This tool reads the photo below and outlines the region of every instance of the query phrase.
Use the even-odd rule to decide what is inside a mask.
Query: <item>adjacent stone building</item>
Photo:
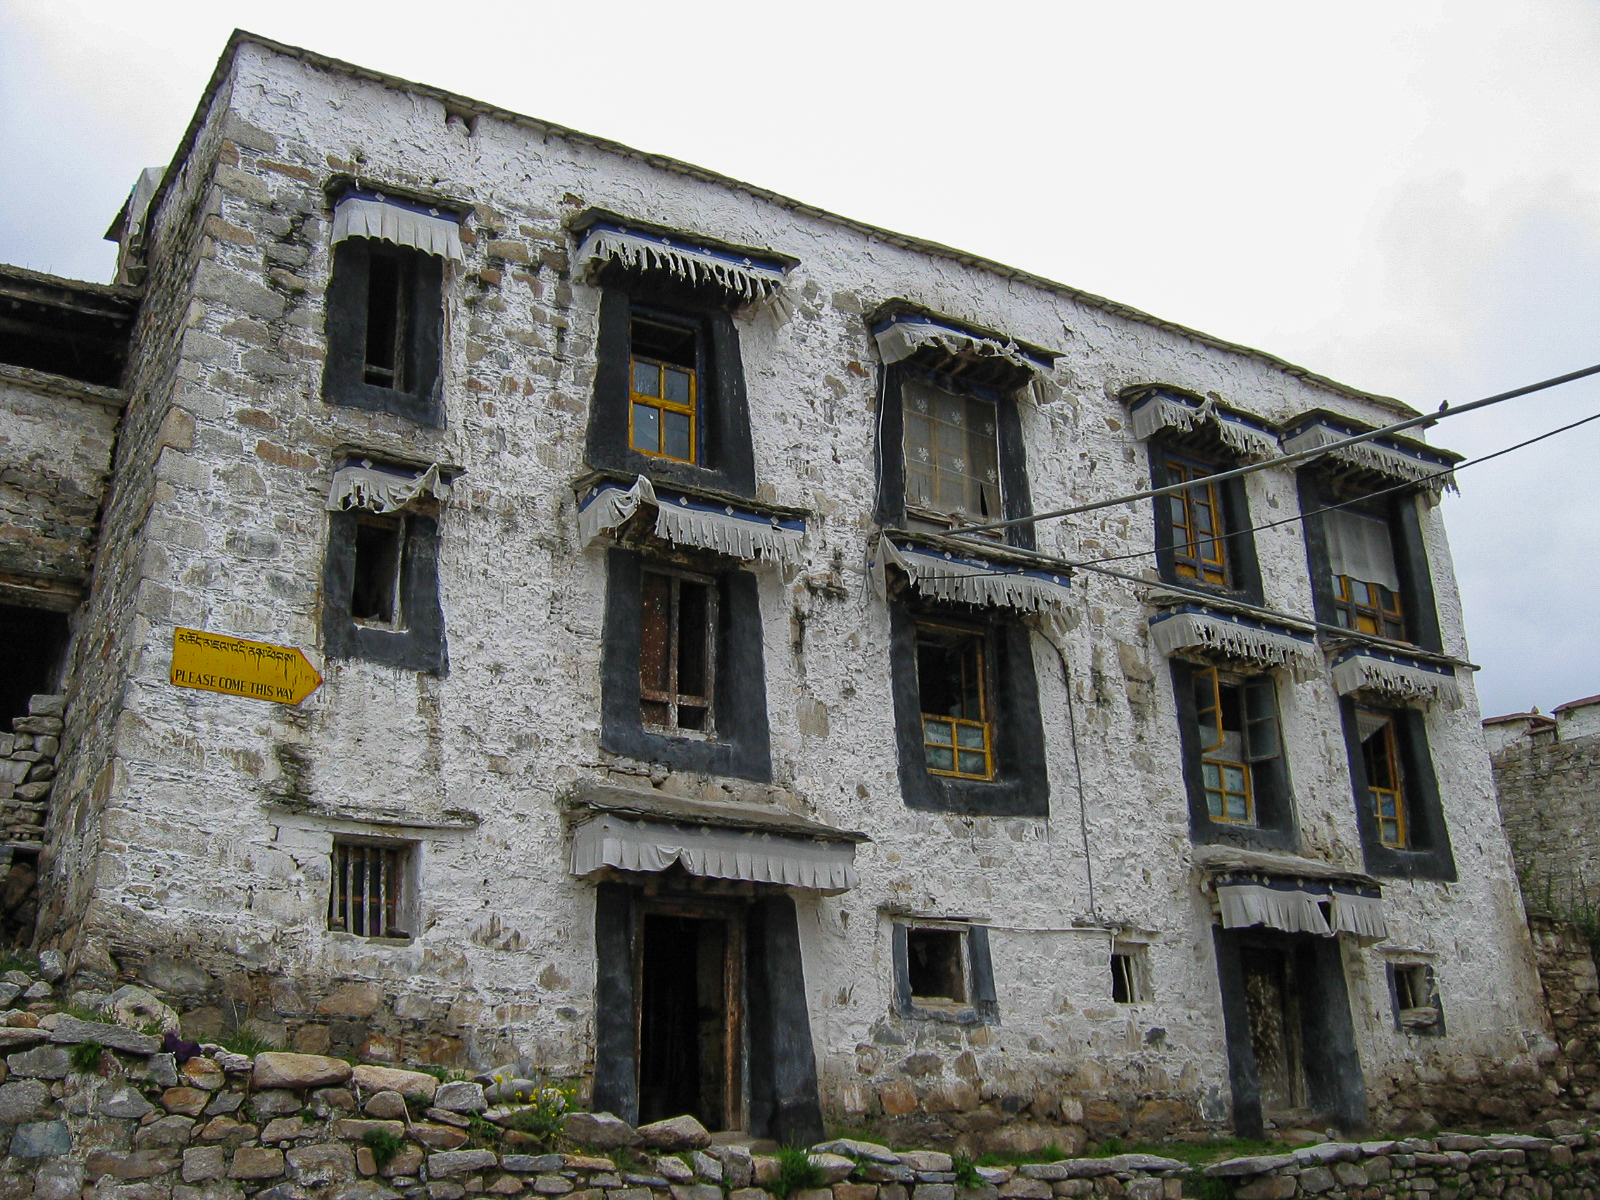
[[[1404,405],[1021,271],[840,217],[711,172],[242,33],[233,37],[170,166],[145,176],[116,223],[122,287],[65,284],[116,318],[138,306],[115,372],[77,381],[48,366],[3,377],[55,432],[40,466],[100,503],[88,586],[78,491],[20,520],[5,562],[39,547],[27,610],[71,611],[65,661],[39,647],[36,690],[68,697],[40,877],[37,945],[60,950],[78,990],[136,978],[163,992],[195,1038],[245,1028],[278,1044],[381,1061],[523,1066],[581,1079],[594,1105],[636,1121],[691,1111],[710,1125],[805,1142],[828,1120],[977,1145],[1079,1144],[1114,1133],[1444,1120],[1494,1096],[1499,1120],[1534,1111],[1536,1061],[1550,1050],[1516,883],[1494,802],[1438,496],[1455,456],[1407,436],[1344,444],[1413,413]],[[1177,494],[960,536],[951,532],[1182,483]],[[33,453],[8,414],[0,444],[8,470]]]

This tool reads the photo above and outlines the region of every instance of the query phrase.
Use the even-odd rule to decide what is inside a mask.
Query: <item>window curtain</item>
[[[1336,508],[1322,512],[1332,574],[1381,585],[1396,593],[1401,591],[1389,525],[1386,520],[1347,508]]]
[[[351,237],[379,239],[459,262],[464,258],[458,221],[452,216],[443,214],[436,208],[425,208],[395,201],[378,193],[368,194],[350,194],[339,201],[335,209],[331,242],[336,243]]]

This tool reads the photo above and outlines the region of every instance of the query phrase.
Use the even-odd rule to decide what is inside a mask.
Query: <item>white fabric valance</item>
[[[1450,709],[1460,709],[1463,700],[1454,669],[1409,659],[1372,648],[1350,649],[1336,659],[1332,668],[1332,678],[1338,694],[1347,695],[1360,691],[1368,691],[1401,703],[1428,705],[1439,703]]]
[[[1400,481],[1419,481],[1435,499],[1445,489],[1456,490],[1454,479],[1449,472],[1453,464],[1449,457],[1429,453],[1386,439],[1373,439],[1331,451],[1328,456],[1352,466],[1374,471]],[[1290,454],[1334,444],[1364,431],[1342,428],[1324,420],[1314,420],[1285,435],[1282,444],[1283,450]]]
[[[978,357],[1000,359],[1027,372],[1038,400],[1054,399],[1057,389],[1053,364],[1026,351],[1015,343],[983,336],[920,314],[903,313],[894,315],[874,329],[874,336],[883,362],[887,365],[905,360],[926,346],[934,345],[951,355],[972,354]]]
[[[1348,576],[1356,580],[1379,584],[1396,593],[1401,591],[1389,524],[1381,518],[1345,508],[1326,509],[1321,514],[1327,542],[1331,571],[1334,576]]]
[[[459,262],[464,259],[458,221],[435,210],[424,210],[408,204],[397,203],[379,195],[371,196],[352,195],[340,200],[335,210],[331,240],[334,244],[351,237],[380,239]]]
[[[982,559],[921,546],[896,543],[886,536],[879,540],[870,571],[879,597],[887,597],[886,566],[893,565],[903,571],[916,591],[937,599],[975,605],[1003,606],[1029,612],[1063,608],[1068,600],[1069,575],[1064,571],[1052,571],[999,564]]]
[[[772,517],[668,491],[657,492],[649,479],[640,475],[631,488],[616,482],[597,483],[579,501],[579,537],[585,546],[604,531],[616,529],[634,515],[642,505],[656,509],[655,535],[678,544],[704,548],[746,560],[759,557],[785,565],[799,564],[806,523],[796,518]]]
[[[1331,924],[1334,932],[1351,934],[1361,939],[1382,940],[1389,936],[1381,897],[1356,894],[1334,888],[1331,899]]]
[[[399,470],[374,467],[368,459],[349,463],[336,471],[325,508],[329,511],[360,509],[381,513],[393,512],[407,507],[424,497],[432,497],[442,502],[450,496],[450,484],[442,478],[438,464],[431,465],[426,470],[414,475]]]
[[[1232,658],[1246,660],[1268,668],[1288,667],[1297,679],[1305,678],[1322,660],[1312,636],[1272,628],[1260,622],[1191,605],[1151,618],[1149,628],[1153,645],[1162,655],[1169,656],[1180,650],[1210,651]]]
[[[588,265],[591,271],[610,261],[629,269],[663,271],[691,284],[714,287],[748,304],[779,301],[787,269],[781,265],[659,234],[597,222],[587,230],[578,249],[577,262]]]
[[[1223,443],[1243,457],[1258,460],[1279,457],[1281,452],[1277,435],[1261,424],[1220,408],[1213,397],[1200,401],[1167,392],[1156,391],[1147,394],[1133,404],[1130,410],[1131,431],[1137,440],[1146,440],[1165,428],[1187,434],[1208,423]]]
[[[570,871],[580,877],[606,867],[629,871],[660,872],[678,863],[691,875],[776,884],[813,889],[835,895],[858,885],[853,842],[823,840],[790,834],[646,820],[613,813],[602,813],[575,829],[570,840]]]
[[[1220,902],[1223,928],[1241,928],[1260,925],[1293,933],[1301,932],[1327,936],[1333,933],[1322,913],[1319,901],[1326,898],[1295,888],[1278,888],[1255,882],[1218,884],[1216,891]]]

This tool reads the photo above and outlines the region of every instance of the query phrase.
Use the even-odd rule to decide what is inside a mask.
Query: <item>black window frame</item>
[[[877,446],[878,492],[875,519],[880,526],[908,530],[904,449],[904,384],[913,377],[956,395],[971,394],[995,403],[996,409],[1001,500],[1004,519],[1013,520],[1033,515],[1027,471],[1027,462],[1018,395],[1026,386],[1020,379],[1013,388],[1004,388],[973,384],[930,366],[940,358],[936,352],[926,350],[905,360],[880,367],[881,394]],[[1037,549],[1032,524],[1013,526],[1001,532],[998,543],[1029,550]]]
[[[1404,962],[1388,961],[1386,965],[1386,977],[1396,1031],[1417,1036],[1442,1037],[1446,1035],[1445,1013],[1440,999],[1436,974],[1432,963],[1408,961]],[[1423,1006],[1403,1007],[1401,1003],[1401,988],[1399,977],[1402,971],[1419,973],[1427,1003]],[[1403,1015],[1416,1007],[1431,1007],[1437,1015],[1433,1022],[1426,1024],[1407,1024]]]
[[[1194,700],[1197,673],[1210,666],[1175,657],[1169,660],[1177,717],[1192,841],[1201,844],[1229,844],[1248,848],[1298,851],[1300,842],[1298,821],[1284,735],[1278,678],[1274,672],[1231,672],[1247,675],[1256,687],[1270,687],[1278,729],[1279,755],[1262,766],[1262,781],[1270,785],[1260,789],[1252,772],[1256,821],[1253,825],[1212,819],[1204,785],[1197,709]]]
[[[1222,538],[1228,579],[1225,585],[1184,577],[1178,572],[1174,549],[1176,545],[1170,495],[1153,498],[1156,561],[1161,580],[1173,585],[1202,590],[1264,606],[1264,589],[1250,515],[1246,478],[1238,477],[1213,484],[1219,494]],[[1172,458],[1215,475],[1238,465],[1211,455],[1169,437],[1153,437],[1147,442],[1152,489],[1179,483],[1167,463]]]
[[[753,499],[757,491],[748,399],[738,329],[732,315],[730,297],[712,288],[694,287],[660,272],[625,270],[614,265],[601,272],[595,374],[585,450],[587,465],[597,470],[615,471],[694,489],[714,491]],[[697,463],[687,463],[634,450],[630,439],[632,324],[634,317],[695,328],[697,339]]]
[[[427,427],[442,427],[445,421],[442,394],[444,315],[444,260],[440,256],[366,237],[349,237],[334,245],[325,302],[326,355],[322,384],[322,399],[331,404],[398,416]],[[371,266],[374,255],[402,259],[411,275],[405,365],[402,375],[409,385],[399,389],[366,382],[365,369]]]
[[[1320,510],[1345,501],[1363,513],[1382,517],[1388,525],[1400,588],[1401,612],[1407,634],[1401,643],[1443,654],[1443,641],[1421,513],[1422,491],[1414,488],[1377,496],[1370,495],[1388,485],[1380,482],[1368,487],[1356,481],[1337,481],[1324,470],[1308,466],[1298,471],[1298,487],[1307,560],[1316,619],[1331,627],[1339,624],[1326,528]],[[1352,629],[1349,636],[1358,639],[1375,637]]]
[[[602,707],[601,747],[608,752],[639,761],[660,763],[670,768],[769,783],[772,777],[762,629],[757,576],[721,556],[665,555],[615,545],[606,551],[607,582],[601,675]],[[716,647],[716,690],[713,698],[712,737],[665,733],[645,724],[641,707],[640,663],[642,619],[642,575],[647,566],[665,573],[688,571],[716,580],[719,634]]]
[[[999,1024],[999,1010],[987,927],[978,923],[908,919],[891,923],[891,954],[893,969],[893,1009],[902,1018],[936,1021],[961,1025]],[[961,937],[967,994],[963,1003],[933,1006],[922,1003],[912,994],[909,943],[912,929],[934,929],[951,932]]]
[[[906,588],[889,602],[891,686],[894,699],[899,779],[903,803],[914,810],[982,816],[1048,817],[1050,789],[1031,633],[1020,614],[996,608],[930,602]],[[993,777],[987,781],[932,773],[926,764],[917,662],[916,631],[919,623],[966,627],[983,634],[990,690]]]
[[[412,510],[405,511],[400,586],[400,611],[404,628],[394,630],[355,620],[351,611],[359,514],[357,510],[330,512],[323,574],[322,647],[328,659],[359,659],[395,668],[442,676],[448,673],[448,654],[439,586],[438,563],[439,529],[435,516]]]
[[[1425,715],[1420,709],[1359,703],[1350,697],[1341,697],[1340,703],[1353,796],[1366,871],[1375,876],[1455,882],[1458,877],[1449,832],[1428,744]],[[1383,845],[1370,806],[1356,710],[1360,707],[1386,712],[1394,721],[1396,746],[1404,782],[1403,793],[1408,831],[1408,848],[1402,849]]]

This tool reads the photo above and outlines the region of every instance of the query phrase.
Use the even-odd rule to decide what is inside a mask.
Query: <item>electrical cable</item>
[[[1310,460],[1343,448],[1422,426],[1430,426],[1441,420],[1600,373],[1600,363],[1582,369],[1454,407],[1444,404],[1436,411],[1321,446],[1250,464],[1208,477],[1215,483],[1241,477],[1269,468],[1279,468]],[[948,532],[953,535],[992,531],[1073,515],[1179,492],[1193,484],[1180,483],[1080,505],[997,522],[953,527]]]
[[[1075,774],[1079,816],[1080,834],[1085,863],[1089,908],[1092,917],[1103,924],[1104,918],[1100,915],[1097,905],[1089,834],[1087,824],[1086,799],[1081,762],[1072,683],[1066,654],[1056,638],[1039,621],[1034,626],[1056,652],[1061,669],[1068,713],[1068,724]]]
[[[1221,534],[1204,540],[1221,541],[1297,522],[1396,492],[1410,489],[1465,468],[1483,463],[1600,419],[1600,412],[1591,415],[1494,452],[1461,462],[1417,480],[1410,480],[1348,500],[1326,505],[1309,513],[1303,512],[1281,519]],[[1160,551],[1151,549],[1077,562],[1073,565],[1086,568],[1099,564],[1153,556]],[[1205,476],[1182,485],[1188,489],[1213,480],[1218,476]]]

